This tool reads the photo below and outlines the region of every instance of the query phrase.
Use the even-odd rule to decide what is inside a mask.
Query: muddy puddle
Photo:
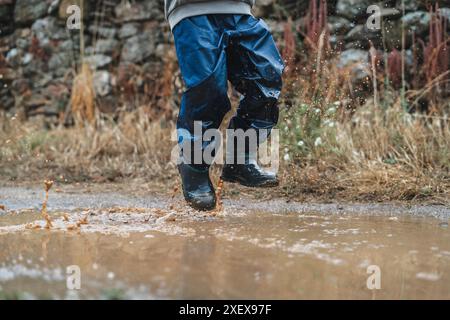
[[[98,298],[102,299],[227,298],[286,299],[423,299],[450,298],[450,232],[448,225],[450,210],[444,207],[405,207],[386,205],[307,205],[274,200],[262,203],[252,200],[224,200],[224,210],[213,214],[202,214],[185,208],[178,198],[175,205],[168,207],[170,199],[108,193],[81,193],[63,192],[51,194],[48,203],[48,212],[53,227],[46,230],[46,222],[40,214],[43,196],[40,189],[0,188],[0,204],[6,207],[0,213],[0,298],[43,299],[53,298],[80,299]],[[81,288],[76,291],[67,288],[67,269],[70,265],[79,267]],[[380,289],[371,290],[367,288],[368,270],[372,266],[378,266],[380,273]]]

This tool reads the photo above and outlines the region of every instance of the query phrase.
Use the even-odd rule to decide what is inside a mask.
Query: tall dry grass
[[[323,196],[327,198],[340,197],[364,200],[413,200],[432,199],[448,204],[450,199],[450,118],[424,118],[405,113],[399,99],[395,106],[386,112],[376,108],[373,103],[369,103],[356,111],[351,121],[337,122],[331,127],[324,126],[316,143],[311,146],[302,145],[293,150],[288,147],[291,156],[285,167],[286,184],[285,189],[288,195],[304,196],[309,193]],[[292,146],[292,131],[285,131],[284,138],[289,140],[285,146]]]
[[[71,107],[72,116],[75,122],[79,126],[85,124],[86,122],[92,125],[95,123],[96,116],[95,99],[95,93],[93,83],[92,71],[89,65],[85,63],[81,64],[80,72],[74,77],[71,93],[70,103]]]
[[[20,123],[18,119],[0,116],[0,175],[3,179],[17,181],[41,180],[45,177],[63,182],[84,181],[84,180],[101,182],[140,177],[147,179],[157,178],[162,179],[174,173],[174,167],[170,160],[170,147],[175,145],[170,141],[174,123],[168,122],[152,121],[145,107],[119,115],[121,120],[117,122],[110,118],[97,118],[96,127],[92,125],[68,127],[58,126],[50,130],[44,126],[42,119],[35,119],[26,123]]]
[[[285,160],[283,170],[285,195],[304,198],[310,195],[365,200],[414,200],[432,199],[441,203],[450,203],[450,145],[449,100],[444,91],[435,89],[445,87],[448,74],[448,66],[442,62],[442,50],[448,42],[448,37],[441,34],[443,20],[438,16],[432,19],[429,38],[424,46],[424,63],[416,66],[421,77],[415,81],[421,84],[421,89],[405,86],[404,50],[384,54],[384,69],[373,45],[370,52],[368,76],[365,90],[372,90],[372,97],[358,99],[357,90],[351,80],[352,65],[344,69],[336,67],[339,55],[330,51],[327,43],[326,16],[326,2],[311,0],[306,29],[303,33],[308,51],[306,55],[295,54],[292,43],[295,38],[292,33],[293,27],[288,23],[284,33],[286,46],[283,54],[289,58],[289,69],[298,71],[287,74],[284,102],[289,107],[282,112],[283,120],[279,126],[282,133],[282,153]],[[433,107],[423,113],[411,111],[420,97],[427,97]],[[433,75],[429,76],[429,66],[435,66]]]

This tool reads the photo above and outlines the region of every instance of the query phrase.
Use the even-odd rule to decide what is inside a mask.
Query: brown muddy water
[[[450,299],[450,231],[448,227],[450,209],[442,206],[397,206],[385,204],[370,205],[356,204],[304,204],[273,200],[261,202],[246,199],[224,200],[224,210],[215,214],[203,214],[187,209],[178,197],[173,207],[170,197],[68,190],[50,193],[48,211],[53,227],[45,230],[46,223],[40,213],[44,192],[38,188],[0,188],[0,205],[5,206],[5,210],[0,209],[0,299],[93,299],[145,299],[184,298],[329,299]],[[67,288],[67,267],[79,266],[81,287],[78,291]],[[380,289],[369,289],[366,282],[374,265],[379,268]]]

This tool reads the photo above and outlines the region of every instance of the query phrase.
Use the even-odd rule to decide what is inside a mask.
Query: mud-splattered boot
[[[273,187],[278,186],[279,182],[277,178],[276,174],[269,172],[264,171],[257,163],[255,160],[250,160],[247,158],[244,164],[225,164],[223,168],[222,175],[221,177],[223,181],[231,182],[235,182],[248,187]]]
[[[216,197],[214,189],[209,176],[209,170],[208,166],[192,165],[182,163],[177,166],[181,177],[183,193],[186,201],[188,202],[190,206],[198,210],[206,211],[213,210],[216,206]]]

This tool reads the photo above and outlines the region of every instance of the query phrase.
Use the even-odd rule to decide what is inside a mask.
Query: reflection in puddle
[[[433,218],[400,216],[395,218],[382,215],[365,215],[341,212],[334,214],[295,212],[278,213],[226,208],[218,217],[212,217],[178,210],[171,212],[158,209],[114,208],[89,210],[88,222],[73,230],[66,227],[87,216],[85,210],[75,210],[50,213],[54,229],[26,229],[30,223],[44,224],[36,211],[10,213],[0,219],[0,298],[64,298],[68,299],[99,298],[256,298],[275,299],[324,298],[328,299],[367,298],[421,299],[450,298],[450,234],[448,229],[440,226],[441,221]],[[66,267],[78,265],[81,271],[81,289],[75,291],[66,289]],[[381,272],[381,290],[371,291],[366,288],[367,268],[371,265],[379,265]]]

